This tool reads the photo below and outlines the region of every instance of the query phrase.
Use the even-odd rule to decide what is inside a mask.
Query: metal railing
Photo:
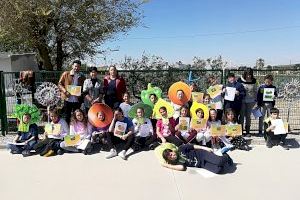
[[[140,70],[136,71],[130,70],[119,70],[119,74],[125,78],[128,90],[132,96],[132,102],[136,102],[140,100],[139,98],[141,90],[146,89],[148,83],[150,83],[161,88],[163,92],[163,97],[167,97],[167,91],[171,84],[179,80],[186,81],[191,70],[199,91],[205,91],[208,86],[207,79],[208,75],[214,75],[220,83],[226,82],[226,78],[229,72],[235,73],[236,77],[241,76],[244,70],[200,70],[178,69],[170,68],[166,70]],[[14,106],[18,100],[14,86],[19,77],[19,72],[1,72],[0,77],[1,88],[0,93],[0,105],[1,109],[0,113],[1,127],[2,134],[6,134],[10,130],[11,126],[8,126],[9,119],[14,110]],[[267,69],[265,70],[254,70],[254,75],[257,79],[259,84],[264,83],[264,76],[271,73],[274,77],[274,81],[273,84],[278,87],[279,91],[284,89],[284,84],[293,79],[300,82],[300,72],[293,69],[288,69],[280,70]],[[276,107],[279,108],[281,117],[286,121],[288,113],[287,107],[290,106],[289,117],[289,123],[293,130],[300,130],[300,103],[299,98],[291,105],[282,98],[276,98]],[[35,87],[46,81],[57,84],[62,72],[56,71],[41,71],[35,73]],[[19,99],[24,103],[35,103],[33,98],[32,91],[25,90]],[[258,120],[252,118],[253,122],[251,128],[253,130],[258,130]],[[103,79],[107,71],[100,71],[98,74],[98,78]],[[88,72],[82,72],[87,76]]]

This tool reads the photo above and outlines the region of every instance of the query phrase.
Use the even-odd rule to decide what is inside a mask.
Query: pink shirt
[[[158,137],[167,137],[173,134],[169,128],[169,125],[165,124],[164,124],[162,119],[161,119],[157,121],[156,126],[158,129],[159,127],[159,132],[157,132]],[[176,120],[175,122],[174,118],[169,118],[169,123],[173,128],[174,129],[176,125]]]

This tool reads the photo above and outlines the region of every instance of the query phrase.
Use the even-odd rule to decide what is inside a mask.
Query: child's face
[[[210,97],[206,96],[203,100],[204,105],[205,104],[209,104],[210,102]]]
[[[23,117],[22,118],[24,124],[25,122],[25,124],[29,123],[31,117],[28,115],[23,115]]]
[[[204,118],[204,114],[201,110],[196,113],[196,114],[199,119],[200,119]]]
[[[112,76],[116,76],[117,75],[117,71],[115,67],[110,67],[109,70],[109,74]]]
[[[227,121],[232,122],[234,119],[234,114],[232,112],[228,112],[230,113],[227,113],[226,117]]]
[[[137,117],[142,118],[144,116],[144,112],[143,109],[137,109]]]
[[[235,81],[235,77],[228,77],[228,82],[230,83],[234,83]]]
[[[182,108],[180,112],[181,112],[181,116],[183,117],[187,117],[188,111],[186,108]]]
[[[123,98],[124,102],[129,102],[130,100],[130,98],[128,94],[126,94],[128,93],[124,94]]]
[[[168,160],[173,161],[177,159],[177,154],[173,151],[169,153],[168,154],[167,156]]]
[[[55,113],[50,113],[50,118],[52,122],[57,123],[59,119],[58,115],[54,114]]]
[[[117,110],[116,112],[115,110],[115,115],[117,120],[120,121],[122,121],[124,117],[123,113]]]
[[[150,95],[150,100],[154,105],[157,101],[157,97],[154,95]]]
[[[98,115],[97,116],[100,121],[104,121],[105,119],[105,114],[102,112],[98,112]]]
[[[81,122],[82,120],[83,122],[83,113],[81,112],[76,112],[76,114],[75,115],[77,120]]]
[[[167,116],[167,111],[163,109],[160,109],[159,111],[162,116],[162,117],[166,118]]]
[[[265,79],[265,85],[270,86],[268,85],[272,85],[272,80],[268,79]]]
[[[212,121],[215,121],[217,116],[217,113],[213,110],[211,111],[210,112],[210,117]]]
[[[184,96],[184,94],[182,90],[178,90],[177,93],[177,98],[180,100],[182,100]]]
[[[279,115],[278,113],[271,113],[271,118],[273,119],[277,119]]]
[[[78,63],[74,63],[72,66],[72,68],[74,71],[75,72],[79,72],[80,70],[80,65]]]
[[[97,77],[97,71],[93,70],[90,72],[90,75],[92,79],[96,79]]]

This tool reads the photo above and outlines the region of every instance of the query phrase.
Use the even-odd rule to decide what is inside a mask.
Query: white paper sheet
[[[225,95],[224,99],[230,101],[234,101],[236,90],[236,88],[232,87],[226,87]]]
[[[271,124],[275,126],[275,127],[274,131],[273,129],[274,135],[286,134],[286,130],[284,126],[284,123],[282,119],[277,119],[275,120],[271,120]]]
[[[253,115],[256,119],[262,116],[262,114],[259,108],[255,108],[251,111]]]

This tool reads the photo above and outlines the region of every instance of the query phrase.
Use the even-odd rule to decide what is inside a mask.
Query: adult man
[[[66,121],[69,125],[70,121],[71,113],[77,109],[79,109],[81,105],[82,101],[81,95],[83,83],[84,83],[85,77],[80,71],[81,62],[80,60],[76,60],[72,62],[72,67],[71,71],[66,71],[62,74],[58,83],[58,87],[60,88],[61,92],[61,97],[64,101],[64,109],[66,117]],[[80,93],[75,94],[70,90],[76,91],[76,86],[80,86]]]

